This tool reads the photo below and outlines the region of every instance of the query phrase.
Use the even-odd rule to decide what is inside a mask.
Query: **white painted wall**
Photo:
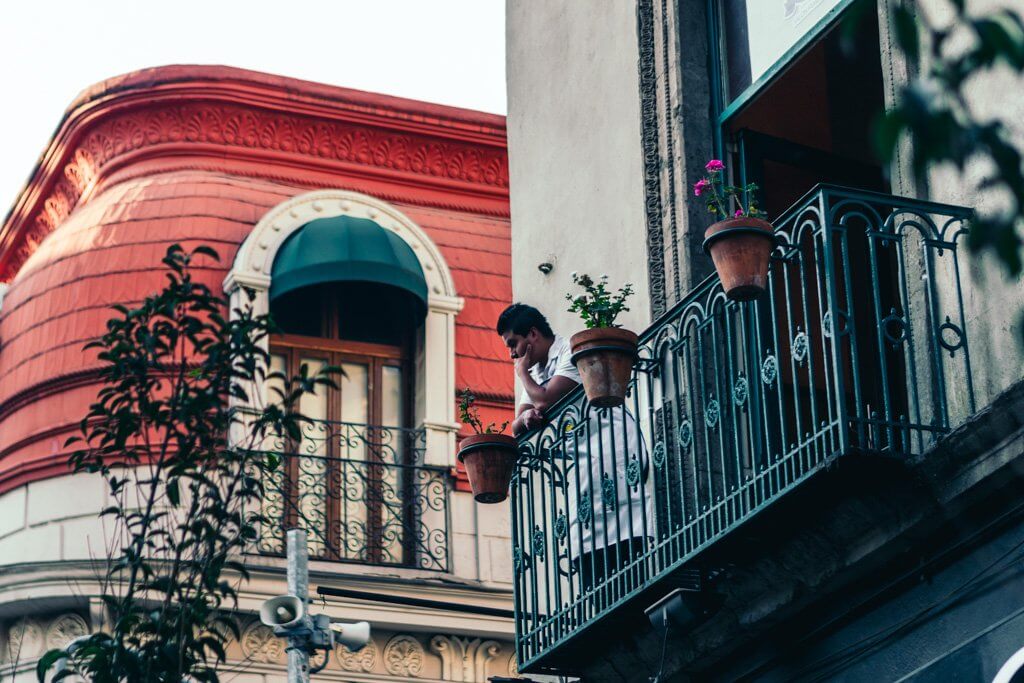
[[[566,311],[565,294],[574,288],[569,273],[608,274],[613,285],[631,282],[636,293],[622,321],[625,326],[641,332],[650,321],[639,107],[635,3],[629,2],[592,3],[567,0],[528,2],[509,0],[506,4],[506,39],[512,234],[513,299],[537,306],[549,319],[556,332],[567,336],[583,328],[577,316]],[[537,265],[547,262],[555,267],[548,276],[540,272]]]

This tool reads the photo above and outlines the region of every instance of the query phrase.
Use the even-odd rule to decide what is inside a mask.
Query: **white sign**
[[[843,0],[746,0],[751,72],[751,82],[755,82],[823,18]]]

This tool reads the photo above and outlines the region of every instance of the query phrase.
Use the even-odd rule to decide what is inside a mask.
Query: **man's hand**
[[[532,408],[522,413],[522,419],[523,423],[528,430],[541,426],[545,421],[544,415],[537,408]]]
[[[515,373],[521,378],[525,376],[529,376],[529,370],[531,366],[530,359],[532,355],[532,345],[528,344],[523,354],[516,358],[514,362]]]
[[[517,436],[542,425],[545,421],[543,413],[535,408],[530,408],[521,412],[514,421],[512,427],[513,434]]]

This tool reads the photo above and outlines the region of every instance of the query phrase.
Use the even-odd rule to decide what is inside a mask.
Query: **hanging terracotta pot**
[[[727,297],[737,301],[747,301],[757,298],[766,289],[770,257],[775,245],[774,229],[769,222],[757,218],[739,217],[716,222],[705,231],[704,251],[711,256]]]
[[[465,466],[475,499],[478,503],[491,504],[499,503],[507,499],[510,483],[518,455],[518,446],[516,438],[502,434],[475,434],[462,438],[458,458]]]
[[[637,356],[638,337],[634,332],[620,328],[602,327],[589,329],[576,333],[570,339],[572,358],[580,374],[588,401],[595,407],[604,408],[623,405],[628,388],[634,362]]]

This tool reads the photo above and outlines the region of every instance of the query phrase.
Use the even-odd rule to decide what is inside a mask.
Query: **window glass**
[[[323,386],[318,386],[315,393],[304,393],[299,400],[299,412],[310,420],[323,421],[328,418],[327,403],[327,388]],[[327,455],[327,442],[323,424],[313,423],[303,423],[303,441],[301,445],[300,454],[323,456]],[[326,365],[325,360],[303,357],[299,363],[306,366],[308,375],[313,376],[321,372]]]
[[[382,425],[386,427],[405,427],[402,376],[402,369],[397,366],[385,365],[382,369]],[[389,447],[383,449],[382,458],[385,462],[403,463],[406,455],[405,433],[397,429],[390,431]]]
[[[824,19],[831,11],[841,4],[844,0],[722,0],[727,63],[727,95],[730,102],[766,73]]]
[[[266,382],[267,390],[267,398],[268,404],[272,404],[279,403],[284,391],[284,377],[287,373],[287,359],[284,354],[271,354],[269,371],[271,375],[280,374],[280,377],[269,377]]]
[[[397,366],[385,365],[383,369],[382,386],[382,425],[387,426],[405,426],[404,405],[402,387],[402,369]]]
[[[354,363],[341,363],[343,374],[339,382],[341,390],[341,421],[362,424],[369,422],[368,405],[368,370],[366,365]]]
[[[307,393],[300,397],[300,412],[315,422],[304,423],[302,427],[303,436],[299,448],[297,462],[297,501],[302,523],[309,531],[308,541],[310,553],[317,557],[325,552],[328,532],[325,498],[323,494],[323,483],[326,479],[329,438],[327,433],[327,425],[323,422],[327,417],[327,388],[322,386],[316,388],[316,393]],[[321,372],[326,365],[324,360],[302,356],[300,363],[307,367],[307,373],[311,376]]]
[[[339,442],[339,455],[343,458],[365,460],[366,442],[370,439],[369,428],[369,374],[367,365],[355,363],[341,363],[343,374],[340,379],[340,421],[346,424],[338,425],[342,433]]]

